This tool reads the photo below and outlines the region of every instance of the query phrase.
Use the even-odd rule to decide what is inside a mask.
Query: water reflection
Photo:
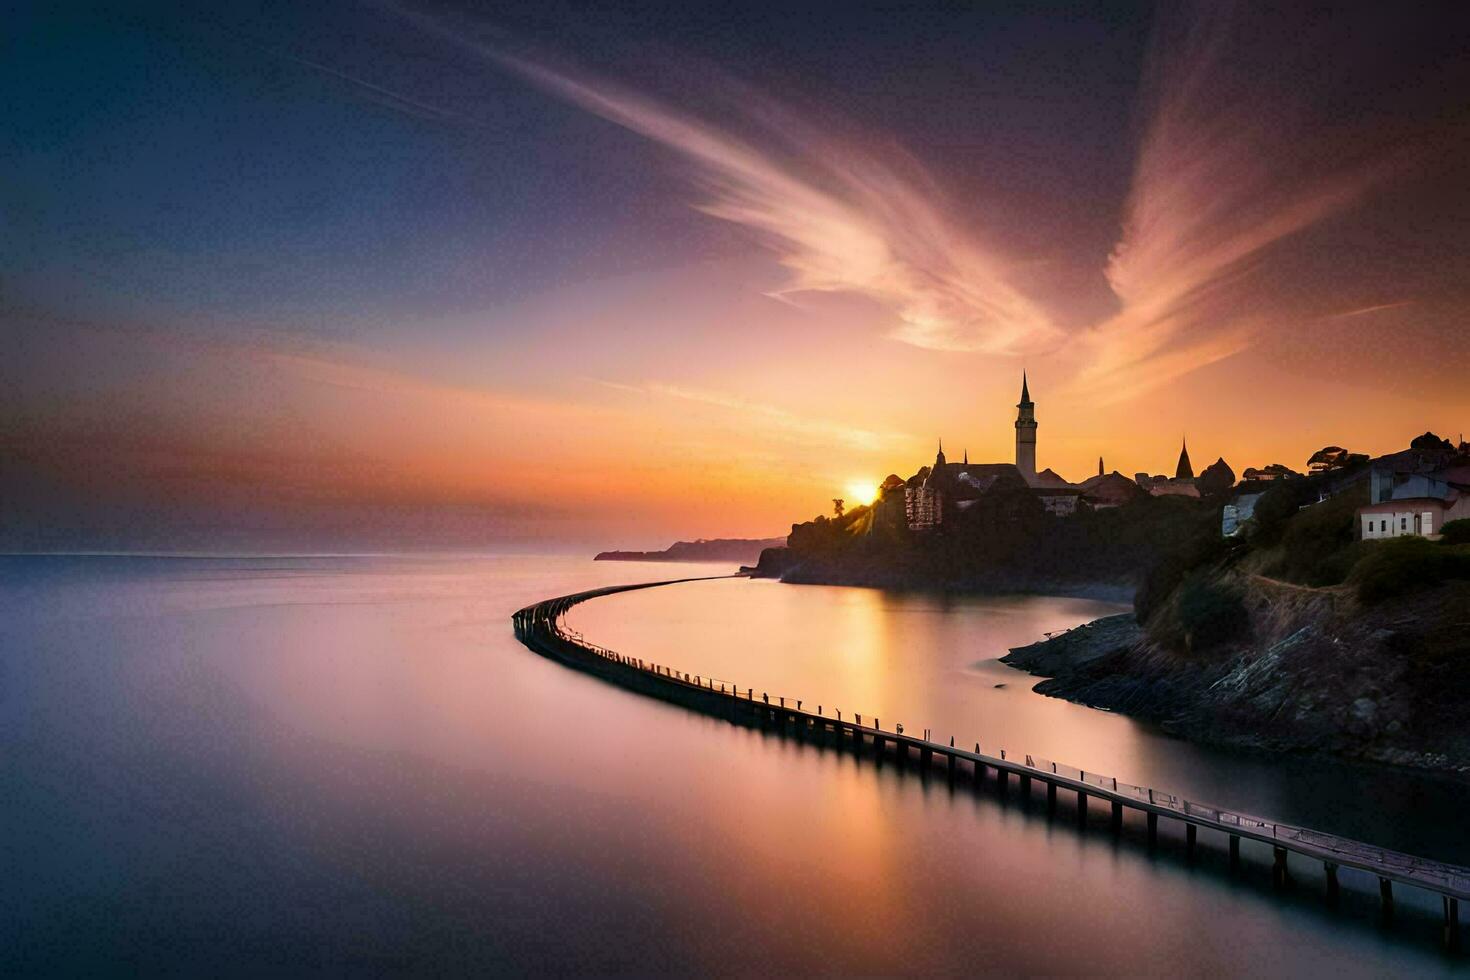
[[[930,727],[934,739],[1020,756],[1027,753],[1200,800],[1451,861],[1470,863],[1470,842],[1459,832],[1456,816],[1470,800],[1470,787],[1460,780],[1290,756],[1269,758],[1197,746],[1125,717],[1032,694],[1033,678],[997,662],[1010,648],[1040,639],[1044,633],[1127,609],[1115,604],[1075,598],[926,596],[861,589],[785,586],[778,583],[721,580],[611,596],[573,608],[572,624],[602,644],[695,671],[754,677],[757,689],[880,718],[887,728],[900,721],[911,734]]]
[[[1407,896],[1393,930],[1374,929],[1370,904],[1327,914],[1306,868],[1298,894],[1274,899],[1259,867],[1232,882],[1207,847],[1200,867],[1185,867],[1171,838],[1155,857],[998,799],[729,724],[615,689],[528,653],[510,634],[509,612],[548,595],[668,574],[669,569],[557,558],[180,561],[0,559],[0,832],[8,885],[0,894],[0,974],[401,972],[954,973],[958,972],[1449,973],[1456,965],[1435,948],[1437,923]],[[1057,757],[1190,772],[1192,748],[1141,732],[1125,720],[1034,697],[1001,668],[971,665],[1013,637],[1068,624],[1106,608],[1071,600],[953,601],[731,581],[656,590],[583,607],[581,627],[644,655],[802,693],[834,691],[852,705],[916,725],[952,726],[988,741],[1054,745]]]

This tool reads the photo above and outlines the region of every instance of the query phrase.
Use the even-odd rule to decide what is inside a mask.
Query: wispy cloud
[[[935,187],[909,166],[890,162],[804,122],[779,104],[731,83],[733,113],[746,136],[590,74],[557,69],[468,41],[463,35],[425,24],[555,95],[669,148],[693,165],[693,180],[707,196],[696,206],[708,214],[751,229],[793,275],[774,295],[784,299],[803,292],[841,292],[868,297],[892,312],[895,321],[888,335],[907,344],[938,350],[1016,353],[1052,348],[1063,338],[1046,311],[1012,284],[1007,274],[1014,266],[985,245],[955,219]]]
[[[1325,321],[1345,319],[1391,310],[1403,308],[1414,305],[1414,300],[1405,300],[1396,302],[1376,304],[1328,315],[1320,318]]]
[[[904,437],[896,433],[877,431],[799,415],[775,406],[752,402],[744,398],[715,391],[661,383],[630,384],[593,378],[599,384],[612,389],[644,395],[654,395],[712,406],[738,414],[743,422],[786,434],[805,443],[830,444],[836,443],[850,448],[869,451],[895,446],[903,442]]]
[[[327,65],[282,51],[261,49],[267,53],[345,82],[357,88],[371,101],[388,108],[421,118],[440,121],[454,120],[458,118],[455,113],[349,73]]]
[[[584,71],[518,55],[424,19],[420,25],[479,54],[552,94],[668,148],[689,163],[705,213],[753,230],[793,275],[774,295],[785,300],[805,292],[850,293],[873,299],[894,313],[890,338],[932,350],[1006,354],[1050,353],[1067,347],[1080,366],[1072,388],[1087,397],[1107,402],[1131,398],[1246,349],[1284,313],[1246,280],[1275,245],[1351,207],[1394,169],[1383,158],[1346,161],[1311,125],[1317,100],[1331,94],[1330,79],[1292,60],[1312,46],[1268,44],[1261,34],[1272,25],[1229,0],[1162,6],[1142,89],[1141,135],[1120,238],[1105,265],[1106,280],[1119,302],[1119,312],[1078,333],[1061,332],[1046,306],[1017,287],[1019,263],[999,254],[983,233],[956,219],[943,194],[910,160],[876,153],[801,119],[783,105],[732,83],[710,89],[728,103],[718,122]]]
[[[1243,350],[1271,318],[1243,287],[1246,276],[1271,246],[1353,205],[1390,170],[1381,160],[1326,166],[1334,157],[1306,125],[1309,95],[1283,88],[1282,77],[1244,67],[1236,61],[1242,36],[1234,4],[1190,5],[1163,18],[1145,79],[1146,125],[1138,153],[1121,236],[1105,272],[1122,310],[1084,336],[1089,355],[1079,385],[1102,398],[1128,398]]]

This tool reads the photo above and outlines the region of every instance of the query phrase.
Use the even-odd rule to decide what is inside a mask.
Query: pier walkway
[[[1238,866],[1241,838],[1264,843],[1273,848],[1273,880],[1279,887],[1289,880],[1288,855],[1293,854],[1324,864],[1329,901],[1338,900],[1338,868],[1354,868],[1377,878],[1384,915],[1391,915],[1394,884],[1416,887],[1442,896],[1445,945],[1455,949],[1459,939],[1458,902],[1470,898],[1470,869],[1376,847],[1366,843],[1194,801],[1029,755],[982,753],[977,742],[972,750],[883,726],[880,718],[837,711],[789,697],[643,660],[594,644],[564,625],[563,617],[572,606],[596,597],[701,579],[675,580],[602,588],[541,601],[517,611],[512,620],[518,639],[538,653],[621,686],[735,722],[770,727],[797,739],[826,742],[859,755],[906,765],[916,755],[924,772],[939,766],[953,779],[957,769],[967,769],[978,786],[992,770],[1003,793],[1014,776],[1021,792],[1029,797],[1033,780],[1045,786],[1049,814],[1055,811],[1058,789],[1075,795],[1078,824],[1085,824],[1090,803],[1110,807],[1113,832],[1120,833],[1126,808],[1145,813],[1150,845],[1156,841],[1159,817],[1184,823],[1188,856],[1193,857],[1200,827],[1227,836],[1232,869]]]

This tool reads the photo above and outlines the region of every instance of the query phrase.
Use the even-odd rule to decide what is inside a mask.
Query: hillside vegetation
[[[1118,508],[1081,512],[1066,519],[1048,515],[1029,492],[1000,490],[956,517],[943,534],[915,534],[900,522],[881,520],[877,508],[858,507],[839,518],[822,517],[793,527],[786,547],[763,554],[758,573],[797,582],[984,591],[1066,591],[1104,588],[1127,598],[1159,562],[1181,550],[1188,557],[1219,554],[1219,506],[1181,497],[1143,497]]]
[[[1015,651],[1006,661],[1053,677],[1037,686],[1037,691],[1154,720],[1194,739],[1280,750],[1317,751],[1442,770],[1470,770],[1470,609],[1470,527],[1447,525],[1441,541],[1410,537],[1377,541],[1355,540],[1355,509],[1368,500],[1364,481],[1322,501],[1306,480],[1274,488],[1258,502],[1253,532],[1239,540],[1179,541],[1147,572],[1137,593],[1135,631],[1117,638],[1100,633],[1096,644],[1074,639],[1076,650],[1059,657],[1048,642]]]

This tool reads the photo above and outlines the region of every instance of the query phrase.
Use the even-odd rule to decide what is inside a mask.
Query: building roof
[[[1139,485],[1117,471],[1088,478],[1079,485],[1085,496],[1099,500],[1125,502],[1141,492]]]
[[[1247,467],[1242,475],[1242,480],[1271,480],[1299,476],[1301,475],[1282,464],[1275,463],[1262,467]]]
[[[1470,463],[1466,463],[1449,467],[1434,474],[1436,478],[1444,481],[1454,486],[1470,489]]]
[[[1445,511],[1451,508],[1458,499],[1459,495],[1457,491],[1450,491],[1453,495],[1447,498],[1425,497],[1398,498],[1375,504],[1365,505],[1357,509],[1357,514],[1390,514],[1429,510]]]
[[[1073,485],[1049,467],[1036,474],[1033,486],[1064,487]]]
[[[977,496],[988,490],[998,481],[1009,482],[1019,486],[1026,486],[1025,480],[1014,463],[946,463],[934,467],[923,482],[923,486],[947,493],[958,499],[973,495]]]
[[[1192,481],[1179,481],[1172,480],[1149,484],[1147,489],[1149,493],[1155,496],[1175,495],[1198,498],[1200,494],[1198,489]]]
[[[1390,500],[1402,500],[1426,498],[1446,499],[1447,495],[1455,493],[1448,482],[1421,474],[1409,475],[1402,483],[1396,482],[1392,489]]]

